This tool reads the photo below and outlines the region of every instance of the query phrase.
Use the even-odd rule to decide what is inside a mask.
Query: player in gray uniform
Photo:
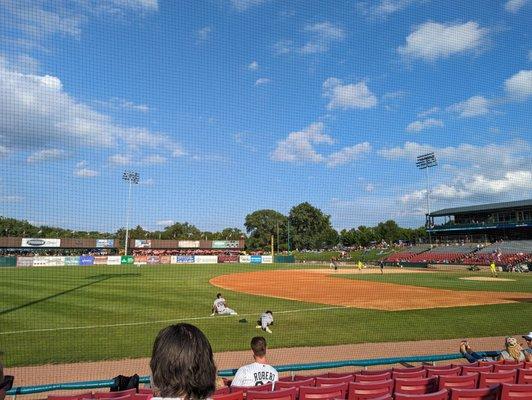
[[[272,332],[269,328],[270,325],[273,325],[273,315],[272,311],[266,311],[260,315],[259,320],[258,318],[256,329],[261,329],[266,332],[271,334]]]
[[[236,311],[228,307],[227,306],[226,300],[222,297],[221,293],[218,293],[215,300],[214,301],[212,308],[212,312],[211,316],[215,316],[216,314],[221,315],[238,315]]]

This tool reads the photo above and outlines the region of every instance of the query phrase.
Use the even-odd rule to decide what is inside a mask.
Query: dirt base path
[[[478,305],[514,303],[523,300],[532,300],[532,293],[504,292],[458,291],[411,286],[388,283],[347,279],[341,279],[330,269],[328,274],[322,271],[318,272],[311,270],[278,270],[274,271],[264,271],[244,272],[218,276],[209,281],[213,285],[222,288],[254,295],[259,295],[322,304],[390,311],[453,307]]]
[[[449,340],[432,340],[380,343],[368,343],[349,345],[269,349],[268,358],[273,365],[332,361],[352,359],[360,359],[453,353],[458,352],[459,338]],[[136,373],[140,375],[149,375],[149,358],[144,358],[123,360],[49,365],[26,367],[7,368],[5,372],[16,376],[15,386],[37,385],[51,383],[109,379],[120,374],[131,376]],[[216,353],[215,357],[218,369],[230,369],[248,363],[252,360],[250,351],[237,351]],[[504,337],[489,337],[468,340],[474,349],[481,350],[495,350],[501,348],[504,342]],[[357,369],[352,367],[337,370],[342,371]],[[308,371],[301,374],[313,374],[317,371]],[[44,394],[32,397],[43,398]],[[456,362],[466,362],[461,359]]]

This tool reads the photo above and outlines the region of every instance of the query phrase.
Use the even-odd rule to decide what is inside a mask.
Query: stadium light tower
[[[139,173],[132,171],[125,171],[123,174],[122,179],[128,183],[128,195],[126,209],[126,226],[125,249],[125,254],[127,257],[128,253],[129,228],[130,211],[131,195],[131,189],[133,184],[138,184],[140,179]]]
[[[417,168],[421,170],[425,170],[427,185],[426,199],[427,205],[427,213],[426,226],[430,229],[430,184],[429,180],[428,169],[437,166],[437,161],[433,151],[430,153],[424,154],[417,157],[416,164]],[[428,229],[429,239],[429,243],[432,247],[430,230]]]

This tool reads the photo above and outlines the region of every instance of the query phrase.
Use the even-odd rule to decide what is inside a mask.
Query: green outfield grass
[[[301,266],[206,265],[123,267],[96,266],[92,267],[65,267],[24,269],[0,268],[0,349],[8,366],[144,357],[149,355],[154,338],[159,330],[173,322],[186,321],[195,324],[206,333],[215,351],[248,349],[250,337],[261,332],[254,328],[258,313],[271,308],[275,316],[274,334],[268,337],[270,347],[315,346],[367,342],[381,342],[445,338],[479,337],[510,334],[529,331],[532,304],[528,303],[391,312],[349,308],[332,309],[328,306],[222,291],[230,306],[241,314],[235,317],[209,317],[210,309],[217,289],[208,283],[209,279],[220,274],[259,269],[301,268]],[[434,274],[390,275],[353,275],[348,278],[382,281],[433,287],[464,289],[464,283],[455,278],[469,273],[460,274],[439,272]],[[490,283],[472,282],[471,289],[532,291],[532,276],[513,275],[515,287],[505,282]],[[238,323],[240,318],[246,318],[248,323]]]

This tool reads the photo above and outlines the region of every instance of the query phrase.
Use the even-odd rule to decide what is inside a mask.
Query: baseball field
[[[0,268],[0,348],[5,354],[5,361],[9,367],[145,357],[149,355],[154,338],[161,328],[176,322],[191,322],[206,333],[216,352],[247,349],[250,337],[256,334],[255,322],[259,314],[268,309],[274,311],[275,322],[272,335],[268,336],[270,348],[305,347],[348,344],[499,336],[529,331],[532,312],[532,274],[499,274],[500,280],[491,280],[488,274],[481,272],[430,272],[425,270],[386,269],[383,276],[378,269],[355,270],[343,267],[336,273],[324,267],[293,265],[182,265],[134,266],[57,267],[25,269]],[[222,292],[229,306],[239,312],[238,316],[209,316],[213,300],[218,291]]]

